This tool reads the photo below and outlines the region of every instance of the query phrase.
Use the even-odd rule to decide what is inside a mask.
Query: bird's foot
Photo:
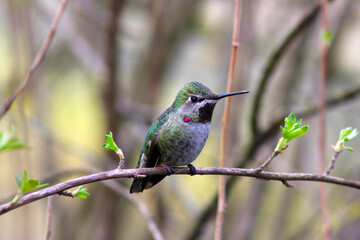
[[[165,164],[162,166],[168,171],[168,175],[171,175],[175,173],[172,167],[169,166]]]
[[[189,167],[190,175],[192,176],[196,174],[196,168],[191,164],[186,165]]]

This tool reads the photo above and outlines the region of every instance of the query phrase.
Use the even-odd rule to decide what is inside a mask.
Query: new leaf
[[[296,121],[296,118],[294,114],[295,113],[291,113],[284,121],[285,124],[284,127],[280,126],[280,128],[282,132],[282,137],[279,139],[278,144],[275,149],[275,151],[280,152],[284,150],[288,147],[288,144],[291,140],[296,138],[304,134],[308,131],[309,126],[307,125],[300,127],[301,123],[302,123],[302,119]]]
[[[348,127],[346,128],[341,130],[339,136],[339,138],[335,146],[332,146],[333,150],[336,152],[340,152],[344,149],[353,152],[353,148],[345,146],[345,142],[347,142],[351,140],[357,136],[359,132],[358,131],[356,128],[354,130],[352,127]]]
[[[39,180],[35,179],[29,179],[28,181],[28,174],[26,170],[25,169],[23,173],[22,180],[20,177],[15,174],[15,179],[19,188],[18,187],[18,192],[16,196],[14,197],[13,202],[15,203],[21,198],[24,193],[42,188],[47,186],[50,184],[40,184]]]
[[[120,151],[119,150],[119,149],[115,142],[114,143],[112,132],[108,132],[110,133],[107,135],[105,135],[106,143],[103,144],[103,147],[107,150],[112,150],[116,152]]]

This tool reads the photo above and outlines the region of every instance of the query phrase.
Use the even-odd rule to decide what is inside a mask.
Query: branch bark
[[[28,194],[24,196],[15,204],[10,202],[0,205],[0,215],[22,206],[46,197],[57,194],[65,190],[78,186],[95,182],[119,178],[134,178],[145,175],[168,175],[168,172],[166,168],[142,168],[138,169],[117,169],[91,174],[66,181]],[[230,168],[200,167],[196,169],[196,175],[216,175],[239,176],[249,177],[266,180],[273,180],[282,182],[285,181],[305,181],[324,182],[357,189],[360,189],[360,181],[353,180],[349,180],[341,178],[319,174],[305,173],[285,173],[269,172],[263,171],[257,174],[254,171],[254,169]],[[190,170],[186,167],[175,167],[174,170],[174,175],[190,175]]]
[[[332,170],[334,169],[335,163],[337,158],[341,152],[342,151],[334,151],[333,155],[332,156],[331,162],[329,164],[327,168],[323,174],[329,175]]]

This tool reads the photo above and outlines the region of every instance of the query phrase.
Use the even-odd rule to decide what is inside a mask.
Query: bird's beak
[[[249,91],[245,90],[243,91],[233,92],[229,93],[219,94],[213,97],[208,98],[214,100],[219,100],[219,99],[227,97],[236,95],[249,93]]]

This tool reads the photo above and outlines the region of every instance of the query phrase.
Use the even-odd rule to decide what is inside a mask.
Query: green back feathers
[[[176,109],[180,108],[181,105],[188,99],[189,95],[190,94],[194,94],[196,95],[207,96],[215,94],[207,87],[198,82],[189,82],[191,83],[186,83],[183,88],[179,91],[174,102],[173,101],[172,107]]]
[[[168,116],[170,113],[171,112],[171,108],[168,108],[166,111],[161,114],[151,126],[148,131],[145,138],[141,151],[141,153],[143,153],[148,154],[149,146],[149,144],[148,144],[151,139],[153,139],[154,135],[160,130],[162,125],[168,120]],[[141,164],[139,160],[139,165]]]

